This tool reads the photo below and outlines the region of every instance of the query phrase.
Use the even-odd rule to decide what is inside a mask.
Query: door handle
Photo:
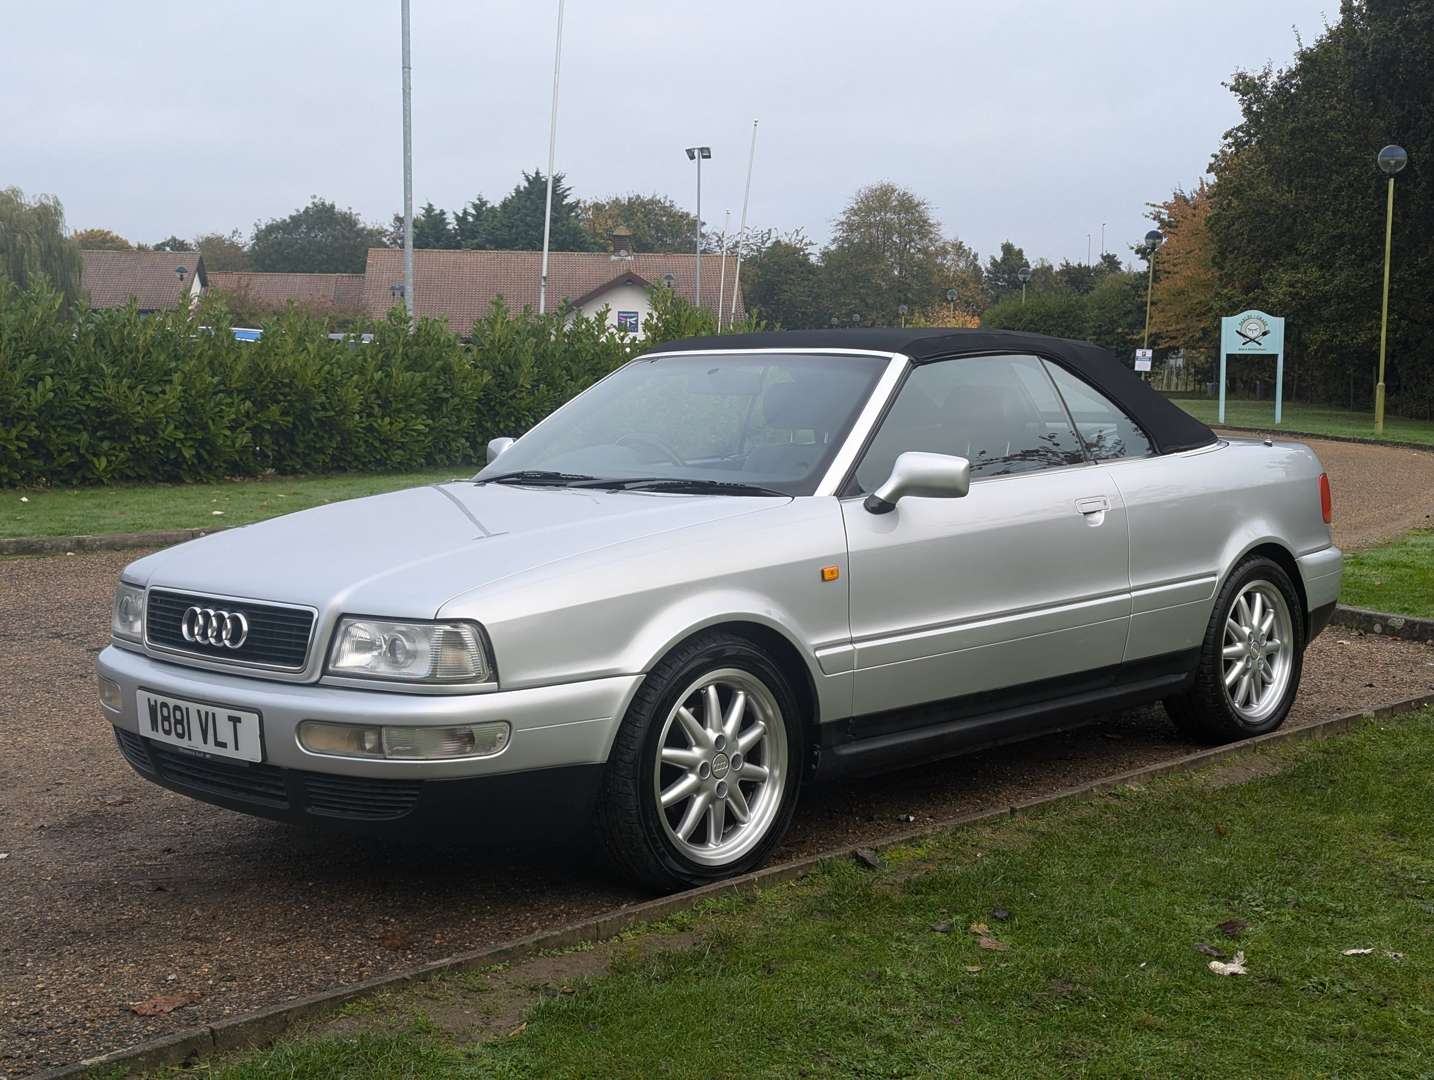
[[[1095,496],[1078,499],[1074,502],[1077,511],[1084,515],[1091,515],[1101,513],[1110,509],[1110,502],[1107,496]]]

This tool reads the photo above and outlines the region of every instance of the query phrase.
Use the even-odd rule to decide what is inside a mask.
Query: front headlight
[[[115,594],[112,613],[112,633],[114,637],[137,642],[142,640],[144,625],[144,601],[145,593],[144,588],[121,582],[118,586]]]
[[[423,683],[485,683],[493,680],[493,666],[482,632],[476,624],[465,622],[403,622],[346,617],[340,619],[335,633],[327,669],[329,674]]]

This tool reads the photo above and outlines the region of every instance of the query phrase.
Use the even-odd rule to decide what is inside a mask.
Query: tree
[[[1029,264],[1023,249],[1008,241],[1003,241],[1000,248],[1000,253],[989,258],[985,274],[985,284],[994,304],[1020,294],[1022,287],[1018,274],[1021,268]]]
[[[930,325],[947,325],[955,315],[965,316],[956,325],[964,325],[983,312],[990,302],[979,255],[959,239],[953,239],[945,244],[940,254],[940,266],[937,283],[938,297],[934,300],[937,306],[929,312],[933,320],[945,312],[946,322],[934,321]],[[956,294],[955,300],[947,300],[947,293],[954,290]]]
[[[912,308],[928,306],[935,299],[944,243],[939,225],[932,216],[929,204],[914,194],[888,181],[859,189],[836,222],[832,241],[823,258],[827,289],[839,319],[850,313],[866,321],[893,323],[899,318],[898,308],[902,303]]]
[[[1152,206],[1151,216],[1166,238],[1157,256],[1157,272],[1151,298],[1151,333],[1158,343],[1212,356],[1218,347],[1220,316],[1234,311],[1223,311],[1226,305],[1214,261],[1214,246],[1208,224],[1214,197],[1213,188],[1203,180],[1192,194],[1177,189],[1167,201]]]
[[[186,252],[194,250],[193,245],[188,241],[180,238],[175,235],[172,235],[153,245],[150,250],[162,252]]]
[[[695,244],[697,224],[695,216],[680,207],[669,197],[656,194],[630,194],[577,203],[578,218],[596,248],[601,249],[608,245],[611,233],[621,225],[631,231],[633,250],[640,252],[673,252],[690,250]]]
[[[491,239],[491,235],[496,215],[496,207],[481,195],[476,195],[465,207],[453,213],[453,231],[459,247],[467,249],[490,249],[494,247]]]
[[[20,289],[46,284],[60,294],[67,305],[75,302],[80,292],[81,267],[80,248],[66,231],[62,204],[54,196],[42,195],[28,201],[18,187],[0,189],[0,278],[7,279]]]
[[[194,247],[202,257],[207,271],[243,271],[251,268],[251,260],[240,233],[236,228],[228,234],[214,233],[202,234],[194,239]]]
[[[783,329],[809,329],[826,325],[831,313],[823,295],[821,266],[814,260],[811,242],[798,231],[784,238],[771,241],[758,253],[744,259],[742,270],[743,292],[748,310]]]
[[[313,195],[309,204],[286,217],[256,225],[250,248],[254,270],[266,272],[362,272],[365,267],[368,248],[384,246],[383,230],[366,223],[351,209],[340,209],[331,201]]]
[[[104,250],[127,251],[134,250],[134,246],[130,241],[109,229],[101,228],[89,228],[75,231],[72,238],[81,250]]]
[[[1381,0],[1343,0],[1338,19],[1311,46],[1300,45],[1289,68],[1236,73],[1228,85],[1238,100],[1243,120],[1227,133],[1212,163],[1213,195],[1208,218],[1215,271],[1235,310],[1252,305],[1286,317],[1287,377],[1313,398],[1370,404],[1378,349],[1386,181],[1374,165],[1381,145],[1397,141],[1409,151],[1410,166],[1398,179],[1390,300],[1388,381],[1391,405],[1425,415],[1434,410],[1434,296],[1425,285],[1434,275],[1434,185],[1427,180],[1434,157],[1434,5]]]
[[[415,249],[452,249],[460,246],[459,240],[449,221],[447,212],[438,208],[430,201],[425,203],[414,220],[413,245]],[[401,237],[402,218],[398,216],[397,223]]]
[[[489,239],[493,248],[503,250],[540,250],[543,242],[546,189],[546,180],[539,170],[532,173],[524,172],[522,181],[497,205],[489,231]],[[596,246],[578,219],[577,206],[570,198],[570,190],[563,181],[563,174],[555,174],[553,187],[550,246],[555,251],[583,251],[596,250]]]

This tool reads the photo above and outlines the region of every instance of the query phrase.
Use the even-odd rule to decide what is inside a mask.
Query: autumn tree
[[[1180,348],[1199,355],[1202,362],[1208,362],[1218,348],[1220,316],[1234,313],[1226,310],[1214,259],[1215,253],[1208,222],[1215,192],[1203,179],[1194,192],[1175,191],[1169,200],[1152,206],[1151,216],[1166,238],[1157,256],[1157,273],[1151,297],[1151,337],[1160,345]]]
[[[80,250],[103,250],[126,251],[134,250],[134,245],[124,237],[109,229],[96,227],[79,230],[73,233],[73,239]]]

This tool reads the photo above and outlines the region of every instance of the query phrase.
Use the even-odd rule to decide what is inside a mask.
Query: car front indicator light
[[[511,737],[511,726],[506,720],[451,726],[359,725],[309,720],[299,724],[297,735],[301,748],[315,755],[396,760],[428,761],[477,758],[495,756],[505,749]]]

